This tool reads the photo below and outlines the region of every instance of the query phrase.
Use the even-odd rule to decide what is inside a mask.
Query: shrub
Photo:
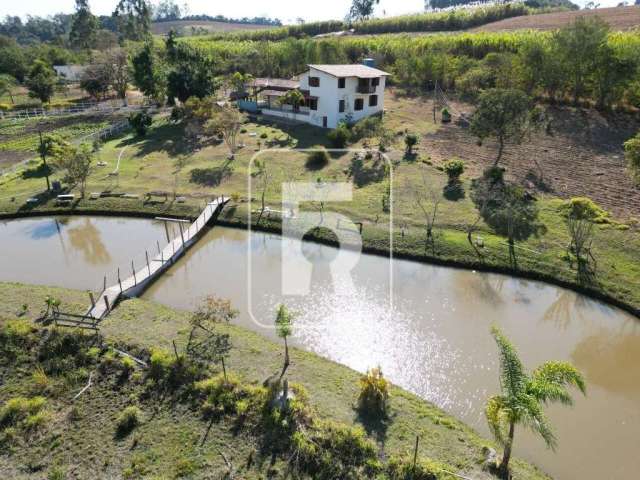
[[[262,139],[266,139],[268,138],[268,134],[266,132],[262,132],[264,133],[261,133],[260,138]]]
[[[44,370],[47,374],[55,374],[55,375],[74,370],[80,367],[88,365],[93,361],[88,354],[89,346],[95,343],[96,336],[72,330],[55,328],[50,330],[44,341],[40,346],[38,354],[38,359],[41,363]]]
[[[126,436],[141,423],[142,411],[138,407],[134,406],[129,406],[124,409],[120,414],[116,422],[117,435],[120,437]]]
[[[410,133],[406,135],[404,140],[406,149],[405,150],[407,154],[411,154],[413,150],[413,148],[418,142],[418,137],[416,134]]]
[[[346,124],[342,123],[338,125],[338,127],[330,131],[327,135],[328,140],[333,148],[344,148],[349,141],[351,137],[351,133],[349,129]]]
[[[307,159],[305,165],[307,169],[314,170],[318,170],[326,166],[329,162],[329,156],[326,150],[322,149],[323,150],[316,150],[308,153]]]
[[[464,161],[459,159],[454,159],[447,161],[444,165],[444,170],[448,177],[450,183],[457,182],[464,171],[465,167]]]
[[[46,404],[46,398],[39,396],[31,398],[21,397],[13,398],[7,401],[0,411],[0,428],[18,426],[28,421],[30,425],[40,424],[45,418],[40,416]]]
[[[155,348],[151,350],[149,376],[155,380],[159,380],[163,378],[174,363],[174,357],[170,353],[165,350]]]
[[[637,183],[640,184],[640,132],[636,136],[630,139],[624,143],[625,157],[627,161],[628,168],[632,176]]]
[[[134,360],[129,357],[126,356],[121,359],[121,368],[123,375],[127,376],[128,377],[135,368],[136,364]]]
[[[49,389],[51,385],[51,381],[42,367],[38,364],[32,374],[32,379],[35,391],[38,393],[44,393]]]
[[[563,202],[560,208],[561,212],[566,216],[570,216],[577,219],[584,220],[589,220],[595,223],[610,223],[610,213],[603,209],[592,200],[586,197],[574,197]]]
[[[389,383],[383,376],[381,369],[378,367],[369,369],[366,374],[361,377],[359,381],[360,387],[360,392],[358,400],[358,406],[362,413],[375,416],[382,416],[386,414],[387,404],[389,393]]]
[[[413,480],[437,480],[442,477],[443,470],[451,471],[455,471],[455,467],[450,467],[431,460],[421,460],[416,463],[414,469],[413,461],[408,459],[397,458],[393,458],[387,463],[386,470],[388,480],[403,480],[410,478]]]
[[[147,132],[152,123],[152,117],[148,113],[143,111],[144,112],[132,113],[129,117],[129,123],[139,136],[144,136]]]

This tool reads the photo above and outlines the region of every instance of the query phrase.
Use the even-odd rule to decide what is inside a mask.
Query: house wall
[[[327,116],[327,128],[336,128],[341,121],[355,121],[380,112],[384,109],[384,99],[385,77],[380,77],[380,83],[375,92],[378,97],[378,104],[374,107],[369,107],[369,94],[357,94],[358,79],[354,77],[347,77],[345,81],[345,89],[338,89],[338,78],[312,68],[310,72],[300,79],[301,83],[300,88],[304,89],[308,88],[311,96],[318,98],[318,107],[316,111],[311,110],[308,118],[308,122],[321,127],[323,126],[323,117]],[[320,77],[320,87],[308,87],[308,76]],[[364,105],[363,110],[355,112],[355,98],[362,98]],[[339,100],[345,100],[345,112],[339,113]]]

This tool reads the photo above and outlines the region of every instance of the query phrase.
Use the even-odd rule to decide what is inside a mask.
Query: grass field
[[[551,30],[563,27],[573,22],[578,18],[589,18],[598,17],[605,21],[613,30],[630,30],[640,27],[640,6],[622,6],[624,7],[600,8],[594,9],[547,13],[535,15],[513,17],[473,28],[469,31],[485,31],[489,32],[498,31],[506,31],[532,29],[541,30]]]
[[[253,210],[252,222],[256,222],[260,193],[255,188],[260,182],[250,161],[260,146],[260,158],[267,161],[273,178],[266,192],[267,203],[280,210],[280,185],[282,181],[353,181],[356,186],[352,203],[327,204],[325,208],[340,212],[363,224],[364,247],[371,251],[386,251],[390,247],[386,226],[390,216],[383,207],[387,193],[384,162],[368,160],[356,172],[351,153],[333,154],[327,166],[319,168],[307,165],[307,153],[278,151],[275,147],[293,147],[305,149],[326,145],[326,132],[306,125],[288,126],[264,121],[246,124],[240,140],[246,145],[228,162],[225,144],[209,143],[194,145],[187,141],[181,127],[159,118],[146,138],[128,136],[113,140],[104,145],[97,158],[108,166],[96,168],[88,183],[87,192],[138,193],[139,199],[104,198],[78,201],[71,208],[71,212],[111,212],[184,215],[195,216],[206,198],[222,193],[235,199],[221,219],[232,224],[246,225],[248,211]],[[517,273],[580,287],[583,291],[619,302],[637,313],[640,308],[640,282],[638,206],[632,199],[639,193],[625,176],[620,146],[594,157],[588,145],[577,133],[558,128],[552,137],[532,140],[521,146],[511,145],[506,148],[505,161],[508,175],[526,185],[536,197],[545,231],[517,244]],[[480,221],[473,238],[481,237],[484,246],[479,250],[467,241],[467,228],[477,220],[477,212],[469,194],[472,180],[493,160],[494,151],[490,141],[480,147],[462,127],[431,122],[429,103],[413,98],[395,96],[387,101],[387,126],[396,133],[394,149],[389,154],[393,166],[394,250],[396,255],[500,271],[515,271],[509,260],[506,239],[495,234],[489,226]],[[597,226],[593,249],[597,262],[595,275],[586,282],[578,277],[574,264],[567,261],[566,249],[570,237],[559,209],[562,198],[575,195],[590,196],[614,212],[611,222]],[[26,199],[42,191],[45,183],[37,164],[0,180],[0,215],[20,215],[38,211],[59,212],[69,210],[43,198],[41,204],[25,204]],[[441,194],[447,180],[442,170],[443,162],[457,155],[467,162],[467,172],[463,176],[463,194],[458,198],[441,198],[435,224],[436,240],[434,249],[426,246],[424,217],[416,206],[413,192],[416,188]],[[421,135],[417,154],[410,159],[403,156],[403,134],[407,129]],[[537,158],[543,169],[549,169],[544,190],[537,190],[528,173],[537,171],[531,158]],[[607,162],[608,175],[593,175],[597,182],[583,181],[595,157],[595,162]],[[169,201],[144,201],[144,194],[150,191],[166,191]],[[277,216],[264,216],[259,227],[278,230],[280,221]],[[122,157],[118,175],[110,175],[120,153]],[[627,194],[604,195],[625,187]],[[173,198],[185,195],[187,203],[176,203]],[[247,191],[249,178],[255,189],[250,195]],[[628,207],[616,211],[615,205]]]
[[[49,421],[38,433],[22,437],[19,432],[13,432],[12,448],[0,458],[0,471],[4,477],[34,479],[60,471],[67,475],[128,478],[222,478],[231,462],[239,479],[283,478],[287,466],[281,457],[263,458],[259,439],[251,428],[239,428],[232,418],[224,418],[213,424],[203,443],[208,424],[188,398],[166,394],[149,395],[141,380],[148,373],[138,367],[128,380],[92,367],[71,369],[63,376],[50,375],[36,384],[33,375],[39,362],[23,352],[19,360],[9,364],[0,360],[3,382],[0,388],[0,405],[12,397],[46,392]],[[444,463],[456,472],[480,480],[492,477],[481,470],[482,447],[491,443],[436,407],[393,386],[388,420],[382,424],[364,422],[369,435],[382,459],[411,454],[415,436],[420,435],[419,457]],[[188,314],[143,300],[130,300],[122,303],[101,326],[101,332],[109,343],[145,359],[151,346],[172,350],[174,339],[181,350],[188,332]],[[359,373],[301,350],[292,350],[288,377],[308,390],[312,410],[320,417],[350,425],[362,425],[354,407]],[[251,384],[257,384],[278,371],[282,361],[283,348],[248,330],[222,325],[219,330],[230,335],[233,346],[226,368]],[[23,319],[30,321],[39,316],[47,294],[60,299],[64,310],[81,312],[86,302],[86,293],[56,288],[0,283],[0,329],[27,305]],[[131,434],[122,438],[116,435],[116,421],[121,410],[128,405],[137,405],[143,412],[142,424]],[[514,474],[521,479],[542,479],[547,477],[528,464],[516,460]],[[77,401],[72,397],[85,386],[90,372],[93,372],[93,384]],[[438,479],[452,479],[450,475],[440,474]],[[0,435],[6,440],[6,430]]]
[[[175,20],[177,21],[159,22],[154,22],[151,26],[151,30],[154,35],[167,35],[169,31],[174,30],[189,35],[193,28],[198,30],[202,29],[212,33],[216,33],[233,32],[245,30],[261,30],[275,27],[269,25],[247,24],[211,21],[203,20]]]

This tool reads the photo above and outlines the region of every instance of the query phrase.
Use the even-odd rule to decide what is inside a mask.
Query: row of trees
[[[355,63],[368,56],[376,58],[379,68],[392,72],[392,81],[406,88],[422,91],[432,88],[436,80],[443,89],[454,89],[474,100],[481,91],[490,88],[519,88],[531,95],[552,100],[571,100],[588,101],[607,107],[616,104],[640,105],[640,34],[610,32],[608,26],[598,19],[581,19],[557,32],[486,33],[408,37],[379,36],[316,40],[290,39],[273,43],[192,39],[187,42],[207,50],[214,60],[216,72],[222,74],[238,71],[251,73],[255,76],[290,76],[304,70],[306,64],[321,63]]]

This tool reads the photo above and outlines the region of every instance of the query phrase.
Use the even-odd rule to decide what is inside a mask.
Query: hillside
[[[182,31],[186,34],[189,34],[192,28],[207,30],[210,33],[214,33],[233,32],[245,30],[258,30],[274,28],[273,26],[268,25],[222,22],[203,20],[175,20],[177,21],[155,22],[152,25],[152,33],[156,35],[166,35],[171,30]]]
[[[567,11],[533,15],[528,15],[508,18],[473,28],[469,31],[484,31],[488,32],[499,31],[508,31],[526,29],[551,30],[562,27],[582,17],[597,17],[601,18],[605,21],[615,30],[629,30],[640,26],[640,6],[629,6],[625,7],[616,7],[591,10]]]

